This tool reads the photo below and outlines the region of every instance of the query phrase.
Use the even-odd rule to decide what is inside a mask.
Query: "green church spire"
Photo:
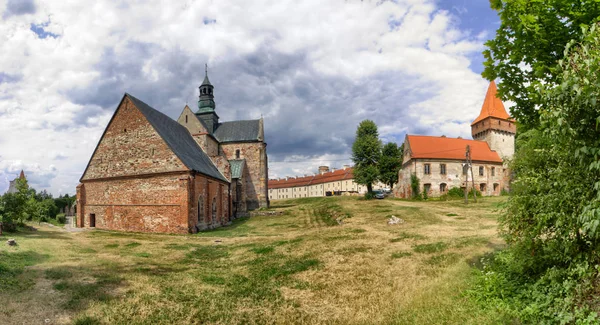
[[[214,87],[210,82],[208,78],[207,69],[207,63],[205,66],[205,77],[203,82],[199,88],[200,94],[198,104],[198,109],[199,109],[197,113],[201,113],[214,112],[215,108],[215,105],[213,91]]]

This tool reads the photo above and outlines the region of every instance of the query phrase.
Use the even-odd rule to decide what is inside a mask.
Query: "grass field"
[[[496,219],[502,198],[487,198],[466,206],[460,201],[419,202],[395,200],[366,201],[348,197],[300,199],[274,202],[273,209],[286,212],[282,215],[238,219],[231,226],[194,235],[164,235],[94,231],[70,233],[58,228],[41,226],[37,231],[6,235],[17,240],[18,247],[0,246],[0,324],[183,324],[187,323],[224,324],[496,324],[500,319],[491,308],[484,309],[463,295],[473,276],[471,264],[484,254],[503,245],[496,233]],[[387,225],[390,214],[405,220],[401,225]],[[331,216],[349,216],[339,225]]]

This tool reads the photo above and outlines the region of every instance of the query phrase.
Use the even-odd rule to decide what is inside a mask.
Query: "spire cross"
[[[205,74],[207,77],[207,63],[205,63]]]

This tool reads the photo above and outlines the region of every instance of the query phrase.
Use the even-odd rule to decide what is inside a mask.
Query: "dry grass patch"
[[[310,324],[434,323],[461,324],[471,316],[480,324],[494,324],[495,315],[484,313],[459,294],[467,288],[470,271],[467,261],[491,250],[490,246],[502,244],[495,232],[494,210],[501,199],[482,199],[479,203],[467,206],[453,202],[418,202],[395,200],[367,201],[349,197],[299,199],[273,202],[272,210],[287,211],[282,215],[237,219],[231,226],[189,236],[98,231],[74,233],[43,227],[34,234],[25,232],[13,235],[20,244],[18,248],[0,247],[0,290],[0,323],[38,323],[46,318],[55,323],[102,324],[136,323],[159,324],[189,323],[227,324],[303,323]],[[405,220],[403,224],[388,226],[387,219],[390,214]]]

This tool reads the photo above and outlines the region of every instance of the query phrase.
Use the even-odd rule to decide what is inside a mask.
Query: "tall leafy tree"
[[[403,149],[403,144],[399,148],[396,143],[390,142],[383,146],[382,153],[378,164],[379,170],[379,177],[380,181],[392,188],[398,180],[398,173],[401,167],[402,163]]]
[[[380,158],[382,145],[378,137],[378,132],[376,124],[370,120],[364,120],[359,125],[356,132],[356,138],[353,144],[352,149],[353,154],[352,159],[354,163],[354,171],[353,171],[355,182],[367,186],[368,193],[372,193],[372,184],[378,180],[379,174],[378,162]]]
[[[501,77],[502,81],[499,85],[500,99],[513,101],[516,105],[511,108],[511,115],[517,119],[523,129],[529,129],[539,124],[539,105],[542,100],[535,88],[540,84],[556,84],[558,75],[556,68],[559,60],[564,57],[564,47],[572,39],[576,39],[582,35],[581,26],[590,25],[598,20],[600,13],[600,1],[594,0],[490,0],[491,7],[499,13],[501,24],[494,39],[486,41],[484,77],[491,81]]]
[[[540,123],[538,127],[523,133],[518,141],[518,148],[511,167],[516,173],[506,211],[501,220],[503,236],[509,248],[494,259],[492,267],[499,268],[486,273],[486,281],[492,296],[497,295],[511,304],[506,305],[526,323],[575,323],[575,320],[586,319],[588,324],[598,324],[596,281],[599,275],[600,256],[598,252],[600,245],[600,107],[600,27],[594,24],[589,32],[584,29],[583,37],[577,42],[570,42],[565,51],[565,58],[560,61],[556,71],[557,83],[541,85],[538,89]]]

